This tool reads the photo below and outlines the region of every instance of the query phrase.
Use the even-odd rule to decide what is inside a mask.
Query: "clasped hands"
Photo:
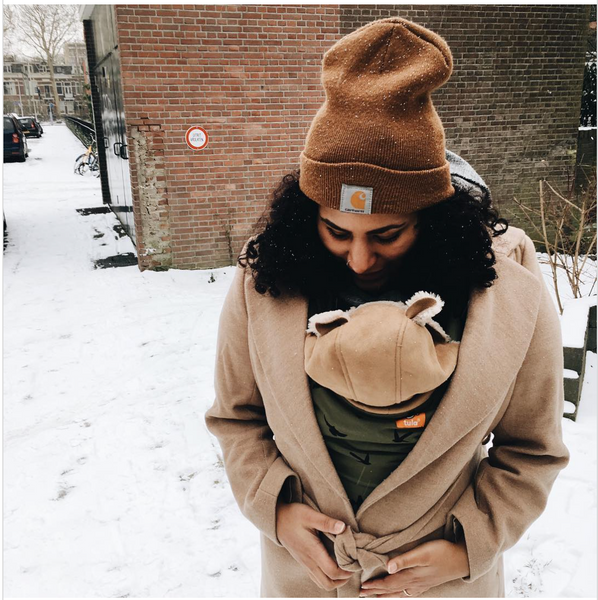
[[[388,561],[387,568],[389,575],[364,582],[361,587],[360,597],[399,597],[416,596],[437,585],[469,575],[469,567],[465,542],[455,543],[440,539],[424,543]],[[343,585],[354,574],[340,568],[327,551],[319,537],[319,532],[334,534],[341,534],[347,526],[342,522],[325,515],[303,504],[297,503],[286,504],[279,501],[276,516],[277,535],[281,544],[286,548],[296,561],[306,569],[310,578],[322,589],[330,591]]]

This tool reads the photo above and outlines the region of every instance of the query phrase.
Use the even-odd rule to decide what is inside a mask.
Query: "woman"
[[[468,164],[444,149],[444,132],[429,95],[450,77],[453,59],[445,42],[433,32],[397,17],[372,22],[340,40],[324,55],[322,79],[327,98],[311,125],[298,172],[286,176],[276,191],[267,221],[246,246],[221,315],[216,366],[216,401],[205,417],[209,428],[219,438],[231,486],[242,511],[262,532],[262,595],[266,597],[391,597],[504,596],[502,555],[542,512],[555,477],[569,460],[559,429],[563,410],[562,355],[559,320],[541,276],[532,242],[522,231],[508,226],[491,207],[488,189]],[[381,300],[404,300],[421,291],[437,294],[446,303],[437,320],[459,345],[457,367],[447,383],[434,390],[423,419],[407,419],[416,429],[400,430],[404,415],[396,414],[395,440],[378,437],[380,430],[390,431],[395,420],[373,421],[371,415],[355,414],[346,399],[307,377],[304,352],[308,319],[315,314]],[[357,492],[353,465],[342,460],[343,451],[362,463]],[[343,432],[329,418],[353,425]],[[492,434],[492,448],[484,450]]]

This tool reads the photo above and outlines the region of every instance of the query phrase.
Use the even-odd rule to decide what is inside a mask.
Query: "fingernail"
[[[388,567],[388,570],[389,574],[394,574],[397,570],[397,566],[395,563],[391,563]]]
[[[342,533],[343,532],[345,528],[345,524],[341,522],[337,522],[334,526],[334,532],[338,534]]]

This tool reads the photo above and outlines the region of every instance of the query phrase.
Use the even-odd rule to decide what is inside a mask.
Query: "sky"
[[[5,24],[4,13],[3,16],[3,55],[13,54],[20,58],[36,59],[39,55],[35,48],[24,40],[20,34],[17,27],[13,26],[4,31]],[[83,25],[80,21],[74,25],[72,38],[67,41],[84,42]],[[21,7],[21,4],[5,3],[3,7],[7,7],[17,14]],[[50,4],[45,1],[40,4]]]

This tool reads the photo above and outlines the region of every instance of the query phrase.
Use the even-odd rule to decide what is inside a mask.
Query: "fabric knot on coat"
[[[334,540],[334,550],[339,567],[345,570],[354,572],[363,571],[367,573],[373,572],[381,567],[386,570],[387,557],[383,554],[376,552],[381,543],[381,539],[365,533],[355,532],[347,526],[343,533],[336,536]]]

